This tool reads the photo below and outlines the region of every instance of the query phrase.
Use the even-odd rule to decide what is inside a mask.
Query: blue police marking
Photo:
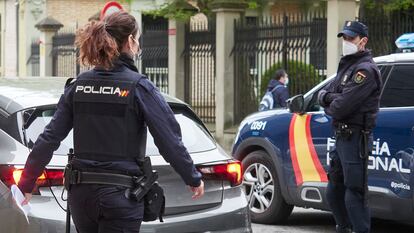
[[[392,188],[397,189],[411,190],[410,186],[407,184],[401,183],[391,182],[391,184],[390,184]]]
[[[411,169],[404,167],[404,161],[401,157],[401,153],[398,152],[396,155],[392,156],[389,147],[388,143],[386,141],[382,142],[379,138],[373,142],[373,147],[372,154],[369,158],[368,169],[389,172],[393,172],[393,171],[402,173],[411,174]],[[329,152],[335,148],[335,139],[327,138],[327,165],[329,165]]]

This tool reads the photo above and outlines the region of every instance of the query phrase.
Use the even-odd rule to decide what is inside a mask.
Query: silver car
[[[241,188],[241,172],[240,163],[229,157],[216,142],[201,121],[188,105],[165,94],[165,98],[172,108],[181,127],[183,141],[196,165],[203,174],[205,185],[205,196],[197,200],[192,200],[191,193],[179,176],[160,154],[149,133],[147,144],[147,154],[151,159],[153,166],[159,173],[159,182],[164,189],[166,197],[166,210],[163,224],[157,221],[142,224],[140,232],[229,232],[252,232],[251,227],[247,200]],[[66,80],[62,78],[0,78],[0,180],[8,186],[18,182],[30,149],[41,132],[51,119],[55,111],[56,104],[61,94]],[[38,180],[31,203],[32,208],[29,214],[30,232],[64,232],[66,214],[64,210],[66,204],[62,186],[63,180],[63,169],[67,162],[67,154],[72,145],[72,131],[55,153],[44,173]],[[76,232],[73,224],[71,232]]]

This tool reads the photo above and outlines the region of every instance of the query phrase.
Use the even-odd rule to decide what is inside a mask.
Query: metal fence
[[[40,50],[39,42],[37,41],[33,41],[31,45],[31,54],[26,64],[27,65],[31,68],[31,76],[39,76],[40,74]]]
[[[147,75],[150,80],[163,92],[168,93],[168,20],[167,23],[162,23],[154,25],[144,25],[144,29],[143,33],[140,38],[140,41],[142,50],[142,54],[140,59],[138,59],[136,63],[141,73]]]
[[[259,101],[263,95],[267,85],[276,70],[282,68],[286,70],[289,76],[289,91],[291,96],[307,91],[326,77],[326,56],[327,46],[326,42],[327,24],[325,12],[317,12],[315,13],[291,14],[282,14],[277,16],[264,18],[243,18],[235,22],[235,45],[233,50],[233,54],[235,65],[235,123],[240,122],[247,114],[257,111]]]
[[[136,60],[136,64],[141,73],[145,74],[161,91],[168,93],[168,24],[159,24],[146,27],[140,40],[141,44],[142,54],[141,58]],[[74,44],[75,40],[75,35],[74,30],[68,29],[56,34],[53,38],[53,47],[52,51],[53,61],[53,76],[68,77],[76,77],[81,72],[91,69],[91,67],[80,65],[77,61],[78,55],[79,57],[78,51]]]
[[[53,37],[53,47],[52,51],[53,61],[53,73],[52,71],[53,76],[66,77],[75,77],[79,74],[80,70],[80,66],[77,62],[78,53],[76,48],[74,44],[75,39],[75,35],[73,32],[65,31],[61,31]]]
[[[216,67],[215,63],[216,45],[216,37],[215,22],[211,21],[193,21],[186,25],[185,40],[185,49],[184,53],[185,59],[185,101],[191,105],[193,109],[204,122],[209,123],[215,123],[215,91]]]
[[[397,52],[397,48],[395,44],[395,40],[402,34],[407,33],[414,32],[414,13],[407,11],[386,12],[381,9],[360,9],[359,20],[367,25],[369,29],[369,39],[367,47],[372,50],[374,56],[384,55]]]

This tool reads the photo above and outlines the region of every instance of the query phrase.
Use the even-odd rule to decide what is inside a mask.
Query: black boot
[[[346,227],[342,227],[337,225],[336,228],[336,232],[339,233],[352,233],[352,230],[350,228]]]

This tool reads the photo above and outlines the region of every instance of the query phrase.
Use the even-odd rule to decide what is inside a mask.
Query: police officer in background
[[[370,214],[367,197],[367,167],[368,157],[371,152],[372,144],[372,130],[375,126],[376,118],[379,107],[379,101],[382,84],[378,68],[374,62],[370,51],[364,48],[368,41],[368,28],[360,22],[354,21],[347,21],[343,29],[338,35],[343,40],[343,56],[340,61],[335,79],[325,88],[319,92],[318,100],[321,106],[325,108],[325,113],[332,117],[336,140],[336,150],[330,153],[330,167],[328,173],[329,181],[327,189],[327,200],[336,221],[336,232],[341,233],[366,233],[370,231]]]
[[[153,136],[155,143],[164,159],[170,163],[194,194],[192,198],[198,198],[204,195],[204,185],[200,174],[196,169],[188,152],[181,140],[181,131],[172,111],[156,87],[144,76],[138,73],[133,60],[139,49],[138,38],[138,25],[134,17],[127,13],[120,11],[107,16],[101,21],[89,23],[76,34],[76,43],[80,51],[80,61],[85,65],[96,66],[92,70],[82,73],[72,82],[66,85],[64,93],[58,103],[55,115],[35,143],[26,163],[19,186],[26,197],[25,204],[29,201],[36,180],[50,161],[54,152],[73,127],[74,131],[74,158],[72,162],[73,168],[81,172],[89,172],[121,175],[123,177],[142,177],[143,172],[136,162],[145,157],[147,126]],[[138,232],[142,221],[144,206],[143,201],[136,201],[125,196],[126,189],[116,185],[104,184],[111,181],[111,177],[104,179],[98,175],[94,179],[99,184],[81,183],[72,186],[69,192],[69,204],[75,225],[80,233],[100,232]]]

